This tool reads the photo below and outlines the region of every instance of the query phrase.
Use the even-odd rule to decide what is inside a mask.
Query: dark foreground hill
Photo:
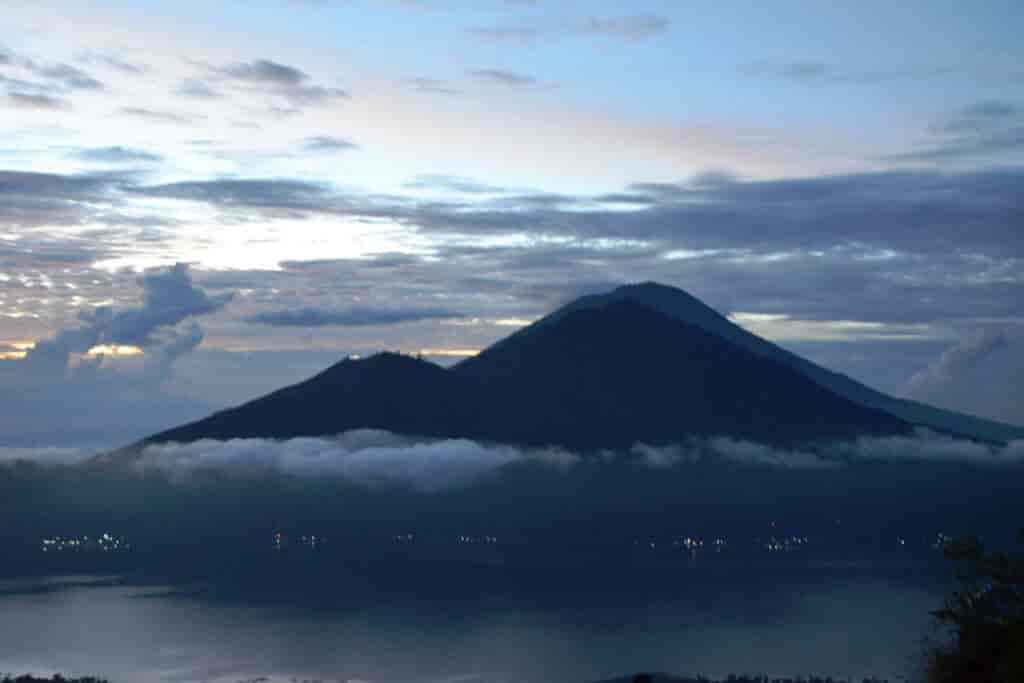
[[[652,444],[679,443],[693,436],[727,435],[771,444],[789,445],[911,432],[913,422],[849,397],[809,375],[801,365],[764,350],[742,336],[747,334],[724,319],[725,327],[714,320],[719,315],[682,291],[651,285],[617,290],[604,299],[582,299],[447,370],[420,359],[385,353],[362,360],[344,360],[314,378],[196,422],[155,435],[143,443],[260,437],[277,439],[331,435],[358,428],[380,429],[403,434],[582,449],[620,448],[640,442]]]

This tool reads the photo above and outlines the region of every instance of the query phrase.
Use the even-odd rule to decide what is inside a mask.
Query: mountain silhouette
[[[891,398],[824,369],[748,333],[682,290],[651,283],[622,287],[604,295],[581,298],[499,342],[474,357],[447,369],[417,358],[390,353],[342,361],[309,380],[198,421],[154,435],[139,444],[237,438],[285,438],[332,435],[354,429],[377,429],[424,437],[457,438],[535,446],[550,445],[582,450],[628,447],[636,443],[660,444],[679,443],[695,436],[729,436],[778,445],[796,445],[873,435],[906,434],[922,423],[948,433],[965,434],[963,430],[912,419],[884,407]]]
[[[746,350],[771,358],[797,370],[820,385],[860,405],[881,410],[912,424],[940,432],[988,442],[1001,443],[1024,438],[1024,428],[992,421],[910,400],[893,397],[862,384],[845,375],[826,369],[747,331],[685,291],[669,286],[649,282],[620,287],[606,294],[583,297],[538,322],[547,325],[571,311],[601,307],[617,301],[632,301],[641,303],[675,319],[692,324]],[[530,333],[528,328],[520,333]]]

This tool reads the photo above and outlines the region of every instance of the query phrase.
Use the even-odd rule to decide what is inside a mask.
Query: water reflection
[[[537,578],[510,573],[452,580],[445,590],[369,591],[371,584],[340,575],[323,600],[292,601],[287,591],[234,590],[112,585],[109,580],[87,587],[80,576],[0,587],[0,671],[107,675],[117,683],[195,682],[230,683],[247,680],[412,681],[419,682],[594,681],[644,669],[723,676],[731,672],[760,672],[783,675],[886,676],[893,679],[907,672],[929,627],[928,611],[940,601],[941,586],[894,576],[782,576],[710,577],[697,574],[653,577],[637,571],[613,583],[590,584],[562,577],[547,591],[537,589]],[[449,590],[462,583],[466,591]]]

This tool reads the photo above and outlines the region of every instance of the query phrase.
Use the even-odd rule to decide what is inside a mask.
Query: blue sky
[[[237,401],[302,377],[343,354],[386,348],[426,352],[444,362],[472,352],[578,294],[647,278],[682,286],[751,329],[881,388],[1005,420],[1024,422],[1024,286],[1022,225],[1024,186],[1024,9],[1016,2],[553,2],[549,0],[263,0],[248,2],[12,2],[0,18],[0,372],[11,385],[33,386],[34,398],[0,425],[9,442],[36,443],[75,412],[78,438],[109,441]],[[53,397],[94,396],[100,385],[113,402],[132,401],[135,428],[114,410],[98,413]]]

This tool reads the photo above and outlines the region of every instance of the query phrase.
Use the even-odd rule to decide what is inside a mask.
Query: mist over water
[[[971,530],[1016,531],[1021,506],[1018,444],[998,450],[929,436],[849,445],[848,450],[815,454],[723,439],[666,447],[638,445],[627,452],[582,454],[453,440],[426,442],[365,430],[334,439],[242,440],[150,447],[122,470],[13,463],[0,468],[0,539],[9,553],[0,575],[37,577],[67,571],[148,576],[145,584],[111,580],[90,585],[87,577],[0,580],[0,671],[101,675],[116,683],[238,683],[242,681],[363,681],[379,683],[602,681],[644,670],[725,678],[730,673],[898,680],[914,671],[947,588],[936,539]],[[89,535],[93,550],[43,550]],[[96,549],[99,534],[128,546],[109,553]],[[949,451],[932,461],[917,456],[917,444]]]
[[[316,594],[298,602],[271,591],[182,593],[162,587],[84,586],[79,584],[42,591],[25,582],[0,585],[0,671],[33,671],[107,675],[116,683],[198,682],[233,683],[257,678],[344,681],[593,681],[643,670],[723,676],[733,671],[781,675],[886,676],[893,680],[911,670],[930,627],[928,612],[940,603],[942,587],[937,581],[898,575],[770,574],[718,577],[697,572],[651,574],[639,571],[621,574],[614,582],[580,582],[576,589],[537,590],[532,576],[518,572],[474,570],[444,589],[366,593],[366,582],[349,586],[343,573],[318,608]]]

